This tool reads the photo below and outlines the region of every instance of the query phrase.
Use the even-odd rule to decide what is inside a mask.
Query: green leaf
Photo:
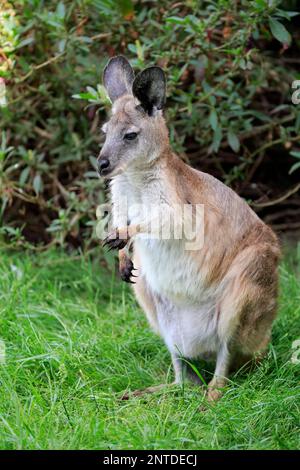
[[[98,97],[92,94],[87,92],[77,94],[73,95],[72,94],[72,98],[76,99],[91,100],[96,100],[97,98]]]
[[[234,152],[238,152],[240,148],[240,143],[237,135],[230,129],[228,132],[227,137],[228,143]]]
[[[66,40],[65,38],[61,40],[60,40],[58,44],[58,49],[59,53],[60,53],[64,52],[66,44]]]
[[[38,195],[41,191],[43,187],[42,182],[41,176],[40,174],[36,174],[33,181],[33,188],[36,194]]]
[[[299,15],[300,13],[300,12],[292,11],[287,11],[279,9],[276,9],[276,15],[284,18],[290,21],[290,19],[294,17]]]
[[[289,174],[291,174],[295,171],[300,168],[300,162],[298,162],[293,165],[292,166],[289,171]]]
[[[63,2],[59,2],[57,6],[56,12],[59,18],[63,19],[65,16],[65,6]]]
[[[86,87],[87,92],[91,94],[95,99],[97,96],[97,92],[93,87],[89,86]]]
[[[256,6],[260,8],[260,9],[264,8],[264,10],[267,6],[267,4],[266,0],[255,0],[255,2]]]
[[[97,92],[101,102],[106,105],[112,104],[106,90],[104,86],[100,84],[98,84],[97,87]]]
[[[98,164],[97,160],[94,156],[90,156],[89,159],[91,164],[96,171],[98,170]]]
[[[217,127],[215,131],[214,130],[213,141],[211,147],[211,151],[216,152],[218,151],[222,140],[223,135],[222,130],[220,127]]]
[[[166,22],[175,24],[179,24],[181,25],[186,23],[186,18],[184,17],[180,17],[172,16],[174,17],[170,17],[166,19]]]
[[[269,116],[259,111],[255,110],[250,110],[245,113],[245,115],[247,114],[251,115],[264,122],[271,122],[272,120]]]
[[[19,182],[20,186],[24,186],[24,185],[26,182],[27,181],[30,169],[29,165],[28,167],[27,165],[22,171],[19,178]]]
[[[291,151],[290,154],[291,155],[298,159],[300,159],[300,151]]]
[[[23,40],[19,42],[19,43],[15,48],[14,50],[17,50],[21,48],[31,44],[33,43],[35,39],[34,36],[30,36]]]
[[[291,42],[291,36],[290,34],[282,23],[280,23],[277,19],[271,18],[269,20],[270,31],[271,30],[273,36],[279,41],[284,44],[288,44],[288,46]]]
[[[213,108],[210,113],[209,118],[209,122],[211,126],[214,131],[217,129],[218,125],[218,118],[216,110]]]

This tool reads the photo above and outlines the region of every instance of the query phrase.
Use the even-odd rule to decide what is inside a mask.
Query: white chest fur
[[[211,352],[217,350],[216,319],[216,291],[206,288],[196,258],[185,250],[185,240],[168,240],[152,239],[144,235],[137,235],[134,242],[135,250],[137,250],[141,267],[139,275],[145,278],[155,297],[159,328],[170,350],[176,351],[188,357],[194,357],[206,352]],[[113,220],[116,227],[120,227],[120,213],[122,213],[123,225],[125,220],[130,220],[130,224],[140,224],[145,217],[143,210],[148,202],[152,205],[154,200],[159,204],[160,199],[166,200],[165,196],[160,196],[158,188],[152,185],[133,185],[123,176],[112,183]]]
[[[197,301],[207,295],[203,290],[201,275],[196,261],[186,249],[185,240],[165,239],[156,239],[151,235],[143,233],[135,237],[135,246],[138,251],[141,264],[142,273],[153,290],[159,293],[163,293],[179,300],[188,299],[192,302]],[[113,223],[116,228],[120,228],[129,221],[131,225],[140,224],[149,218],[149,214],[153,215],[153,208],[157,207],[157,214],[163,204],[168,205],[168,200],[155,178],[145,182],[139,180],[132,182],[124,174],[113,181],[111,188],[112,192],[113,212]]]

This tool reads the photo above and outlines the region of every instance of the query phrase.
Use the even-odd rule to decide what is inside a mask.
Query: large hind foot
[[[121,400],[129,400],[130,398],[143,396],[144,395],[154,393],[163,389],[174,385],[179,385],[175,382],[171,382],[173,383],[166,384],[162,384],[154,386],[146,387],[148,388],[136,390],[132,392],[128,392],[124,394],[121,398]]]

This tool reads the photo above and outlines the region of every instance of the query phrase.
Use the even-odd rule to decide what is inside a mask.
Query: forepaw
[[[107,246],[109,249],[109,251],[114,250],[120,250],[124,248],[127,244],[128,243],[128,239],[127,234],[123,233],[123,231],[116,229],[107,236],[103,241],[103,247]]]
[[[132,261],[128,258],[126,258],[126,260],[123,266],[120,266],[120,273],[121,279],[125,282],[133,284],[135,284],[135,282],[130,278],[133,278],[138,277],[132,273],[135,269]]]

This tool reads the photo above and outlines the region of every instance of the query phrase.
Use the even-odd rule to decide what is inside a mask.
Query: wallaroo
[[[180,383],[194,374],[188,363],[197,358],[209,359],[216,362],[215,372],[206,390],[208,400],[213,401],[221,397],[231,369],[242,365],[265,351],[270,339],[272,324],[276,315],[277,293],[277,268],[280,255],[280,247],[275,235],[237,194],[211,175],[195,170],[183,162],[170,148],[167,126],[162,113],[165,104],[166,82],[163,70],[158,67],[150,67],[135,75],[128,61],[123,56],[116,56],[108,62],[103,75],[104,85],[112,103],[111,117],[103,127],[106,138],[98,159],[99,174],[110,180],[113,227],[103,244],[119,251],[119,268],[122,279],[133,284],[135,294],[153,329],[162,336],[170,352],[175,374],[175,383]],[[184,230],[182,238],[173,237],[177,225],[184,224],[184,218],[176,217],[178,208],[186,205],[192,206],[192,218],[196,217],[196,206],[201,205],[204,209],[199,228],[204,234],[203,244],[187,245]],[[150,235],[153,227],[162,228],[171,221],[172,228],[169,238]],[[155,391],[164,385],[158,385],[134,392],[135,395]],[[158,207],[156,216],[146,210],[149,205]]]

